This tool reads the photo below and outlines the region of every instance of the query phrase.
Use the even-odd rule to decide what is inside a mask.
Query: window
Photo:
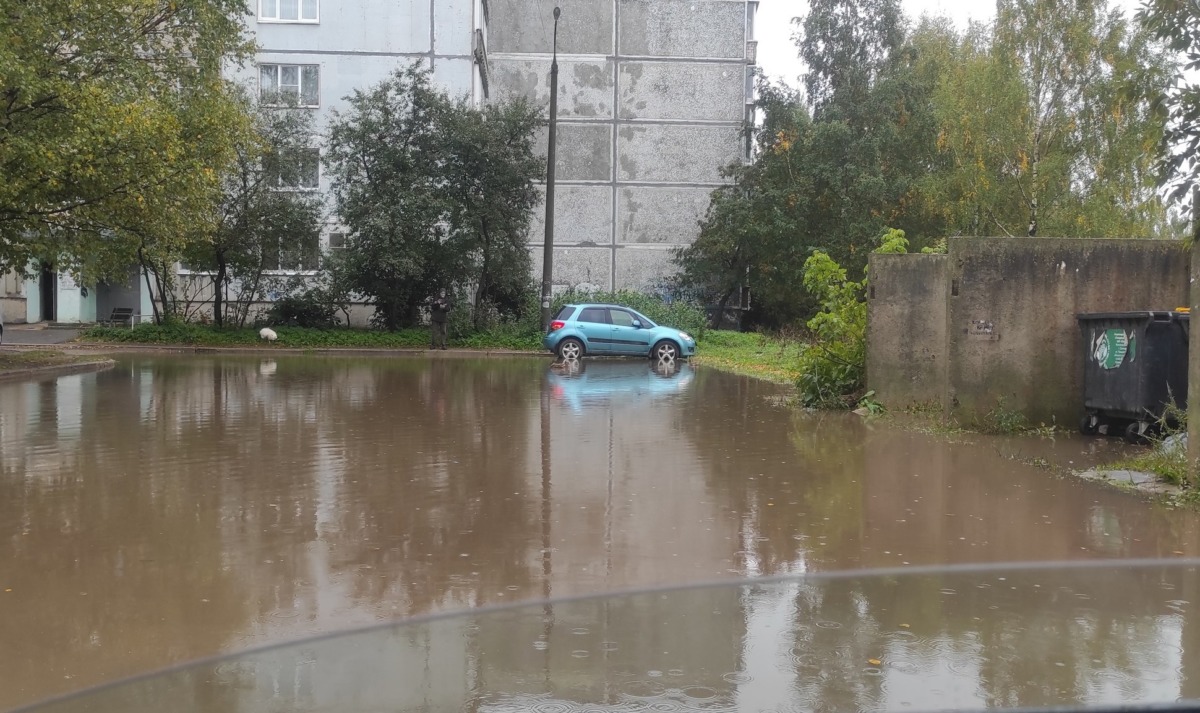
[[[626,311],[613,309],[614,310],[609,310],[610,320],[613,325],[627,327],[632,327],[634,319],[633,315]]]
[[[318,0],[260,0],[259,10],[259,20],[264,21],[289,22],[318,22]]]
[[[314,190],[319,188],[319,150],[314,148],[288,150],[269,157],[264,167],[268,184],[282,190]]]
[[[260,66],[260,100],[267,104],[286,104],[307,107],[316,107],[320,105],[319,96],[319,65],[287,65],[265,64]]]
[[[575,307],[567,305],[569,306],[563,306],[555,316],[554,319],[557,320],[565,320],[569,318],[574,311]]]
[[[346,237],[345,233],[330,233],[328,237],[328,247],[331,249],[344,249],[346,246]]]
[[[578,317],[578,321],[602,324],[608,323],[607,310],[598,308],[587,308],[582,310],[582,314]]]
[[[319,266],[319,232],[315,230],[307,231],[301,233],[280,238],[277,245],[272,245],[267,249],[264,258],[265,269],[269,271],[310,271],[317,270]]]

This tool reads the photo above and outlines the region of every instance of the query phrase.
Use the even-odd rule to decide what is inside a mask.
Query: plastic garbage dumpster
[[[1167,406],[1172,403],[1186,410],[1188,363],[1188,336],[1189,316],[1184,310],[1113,313],[1079,314],[1077,320],[1082,332],[1084,349],[1084,415],[1080,423],[1083,434],[1114,433],[1120,428],[1125,438],[1132,442],[1143,442],[1150,430],[1166,416],[1168,421]]]

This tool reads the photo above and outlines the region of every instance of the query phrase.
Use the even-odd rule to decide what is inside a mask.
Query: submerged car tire
[[[650,353],[650,358],[662,360],[674,360],[678,358],[680,352],[679,348],[673,341],[664,339],[655,344]]]
[[[558,356],[562,359],[578,359],[585,355],[584,344],[579,340],[571,337],[563,339],[558,345],[557,350]]]

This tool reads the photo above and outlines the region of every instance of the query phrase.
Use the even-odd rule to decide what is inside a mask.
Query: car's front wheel
[[[678,347],[674,342],[667,340],[662,340],[654,345],[651,351],[651,358],[655,358],[662,361],[675,360],[679,355],[679,351]]]
[[[574,338],[565,338],[559,344],[557,350],[558,356],[563,359],[572,360],[581,358],[584,354],[584,347],[582,342]]]

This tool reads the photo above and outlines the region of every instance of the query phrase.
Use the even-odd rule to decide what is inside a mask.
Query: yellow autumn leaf
[[[877,659],[869,659],[867,662],[873,666],[876,666],[881,665],[881,660]]]

